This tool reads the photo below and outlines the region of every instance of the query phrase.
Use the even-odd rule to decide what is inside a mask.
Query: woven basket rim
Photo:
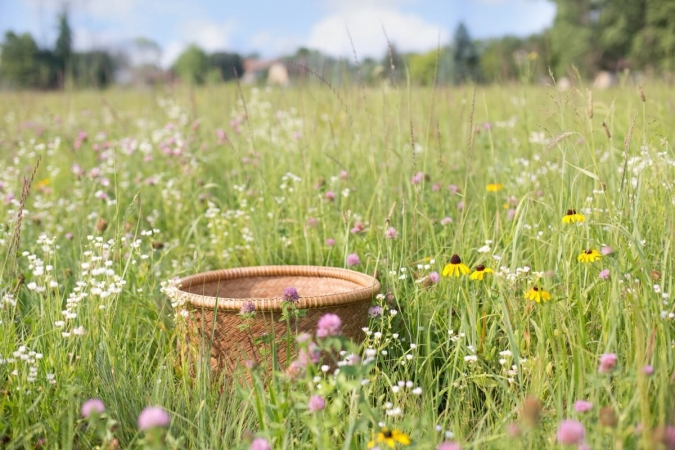
[[[313,278],[334,278],[352,282],[363,287],[351,291],[307,297],[300,297],[296,304],[299,309],[324,308],[370,300],[379,292],[381,285],[376,278],[363,273],[343,268],[319,266],[295,265],[273,265],[269,266],[259,266],[225,269],[204,272],[182,278],[176,283],[180,297],[192,306],[223,311],[234,311],[239,312],[245,302],[254,302],[257,311],[282,311],[284,301],[281,296],[264,298],[232,298],[207,296],[183,291],[182,287],[209,283],[224,279],[232,279],[254,277],[265,277],[272,278],[286,276],[293,276]]]

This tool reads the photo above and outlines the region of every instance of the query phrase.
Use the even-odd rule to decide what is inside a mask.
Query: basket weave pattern
[[[204,357],[210,348],[210,366],[215,371],[232,371],[240,362],[250,359],[271,363],[271,354],[264,358],[253,341],[266,334],[275,337],[277,359],[281,368],[285,367],[288,357],[286,349],[287,322],[279,322],[283,306],[282,294],[287,286],[296,288],[300,296],[296,304],[297,308],[306,311],[306,315],[291,321],[291,327],[299,333],[305,332],[314,334],[319,318],[329,312],[341,317],[343,335],[357,342],[363,338],[363,329],[368,323],[368,309],[373,296],[380,290],[380,283],[373,277],[346,269],[310,266],[262,266],[213,271],[187,277],[180,280],[178,286],[178,294],[189,313],[186,323],[184,342],[188,347],[181,350],[182,355],[192,358]],[[240,313],[242,305],[248,301],[255,303],[256,313],[248,329],[242,331],[238,327],[245,322]]]

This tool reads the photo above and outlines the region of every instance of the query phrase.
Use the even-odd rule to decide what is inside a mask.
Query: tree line
[[[675,0],[552,0],[557,8],[553,24],[542,32],[526,37],[505,36],[499,38],[478,40],[472,39],[466,26],[459,23],[450,42],[426,53],[400,53],[394,45],[388,45],[381,58],[368,58],[358,61],[348,58],[334,58],[311,49],[301,48],[294,54],[279,58],[295,80],[313,79],[301,67],[307,67],[324,79],[336,84],[357,78],[366,83],[374,83],[389,79],[403,79],[409,77],[412,83],[423,85],[437,84],[486,83],[515,81],[533,83],[549,76],[592,78],[600,71],[618,73],[627,70],[654,75],[672,76],[675,71]],[[147,39],[135,39],[133,48],[137,58],[124,51],[102,50],[75,52],[72,48],[73,37],[67,15],[64,11],[58,17],[58,36],[52,48],[40,48],[29,33],[19,34],[9,31],[0,45],[0,86],[13,88],[52,89],[66,86],[103,88],[116,81],[139,79],[145,83],[175,80],[197,84],[227,81],[244,74],[244,56],[231,52],[208,53],[193,44],[181,53],[168,71],[160,69],[158,45]]]

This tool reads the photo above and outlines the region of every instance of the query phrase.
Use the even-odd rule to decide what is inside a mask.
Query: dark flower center
[[[387,429],[383,429],[382,432],[383,436],[387,439],[388,439],[392,438],[393,434],[391,430]]]
[[[588,256],[589,255],[593,253],[593,251],[589,249],[590,250],[586,250],[585,252]]]
[[[532,288],[533,291],[538,292],[539,290],[539,288],[535,286],[535,287]]]
[[[574,215],[576,214],[576,210],[570,209],[567,210],[567,215],[569,216]]]
[[[481,272],[485,270],[485,266],[481,264],[476,267],[476,271],[477,271]]]
[[[461,263],[461,259],[460,258],[457,254],[453,254],[450,260],[450,263],[453,264],[459,264]]]

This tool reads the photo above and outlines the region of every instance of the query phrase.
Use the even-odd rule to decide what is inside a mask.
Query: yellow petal
[[[404,433],[396,433],[395,431],[394,436],[394,438],[400,443],[404,445],[408,445],[410,444],[410,440],[408,436]]]

